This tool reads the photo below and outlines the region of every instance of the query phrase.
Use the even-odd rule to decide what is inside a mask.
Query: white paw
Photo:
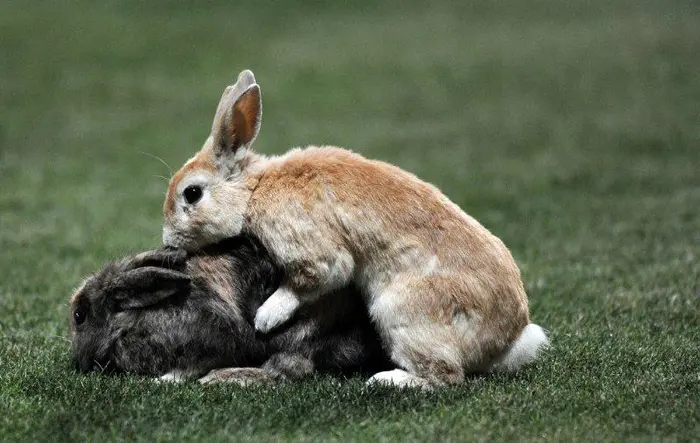
[[[256,313],[255,320],[255,329],[262,333],[267,333],[276,328],[282,325],[292,317],[300,305],[298,298],[293,292],[285,288],[280,288],[275,292],[260,306]]]
[[[429,389],[430,386],[427,380],[409,373],[406,371],[399,369],[389,371],[385,371],[374,374],[365,384],[369,386],[374,385],[387,386],[399,388],[418,388]]]
[[[183,371],[178,370],[174,370],[154,379],[157,383],[177,383],[184,382],[187,378],[187,374]]]

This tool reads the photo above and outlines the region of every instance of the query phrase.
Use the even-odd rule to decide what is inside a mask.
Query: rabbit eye
[[[201,186],[195,185],[190,185],[184,189],[183,195],[188,204],[193,204],[200,200],[202,196],[202,190]]]
[[[85,310],[81,308],[77,309],[73,312],[73,318],[76,325],[78,325],[82,324],[85,320],[87,316],[87,314]]]

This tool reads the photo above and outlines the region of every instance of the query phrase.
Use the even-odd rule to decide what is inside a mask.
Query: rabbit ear
[[[230,108],[231,106],[248,88],[256,83],[254,75],[251,70],[244,70],[239,75],[235,84],[228,86],[223,93],[217,108],[212,129],[212,133],[216,131],[225,114]]]
[[[147,307],[175,294],[189,285],[191,279],[187,274],[169,269],[159,267],[145,266],[125,272],[116,278],[111,285],[111,293],[121,309],[133,309]]]
[[[170,249],[163,248],[141,253],[133,257],[129,262],[129,269],[132,269],[144,267],[157,267],[170,269],[180,271],[184,271],[187,263],[187,255],[186,251],[179,249]]]
[[[239,149],[249,147],[257,136],[260,126],[262,111],[261,92],[260,88],[256,83],[252,71],[246,70],[240,73],[235,84],[226,88],[218,105],[212,128],[212,137],[214,144],[214,152],[218,155],[235,154]]]

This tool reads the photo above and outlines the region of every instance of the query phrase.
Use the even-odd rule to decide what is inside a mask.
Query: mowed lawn
[[[163,440],[410,440],[689,441],[700,437],[700,6],[696,1],[593,1],[375,2],[76,2],[0,2],[0,441]],[[361,378],[339,381],[324,377],[278,387],[246,390],[231,386],[160,385],[143,378],[78,375],[69,367],[67,302],[75,285],[110,258],[160,245],[161,207],[169,170],[154,155],[177,168],[199,148],[207,134],[220,92],[244,68],[253,69],[263,90],[264,114],[257,150],[274,154],[304,144],[337,144],[400,165],[442,188],[447,195],[506,242],[520,265],[530,299],[532,320],[550,330],[553,347],[540,362],[512,377],[474,377],[462,386],[429,393],[366,389]]]

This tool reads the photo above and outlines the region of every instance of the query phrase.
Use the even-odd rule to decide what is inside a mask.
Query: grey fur
[[[339,372],[382,369],[388,361],[381,348],[379,337],[369,319],[361,298],[349,288],[331,297],[324,297],[298,314],[295,321],[287,328],[269,336],[256,335],[252,322],[256,310],[277,287],[282,276],[262,246],[253,239],[239,237],[222,242],[191,257],[182,251],[162,249],[148,252],[107,264],[103,270],[89,278],[71,300],[71,330],[73,363],[78,371],[107,370],[155,376],[177,371],[198,378],[212,371],[202,382],[228,381],[244,385],[282,379],[299,379],[316,372]]]

